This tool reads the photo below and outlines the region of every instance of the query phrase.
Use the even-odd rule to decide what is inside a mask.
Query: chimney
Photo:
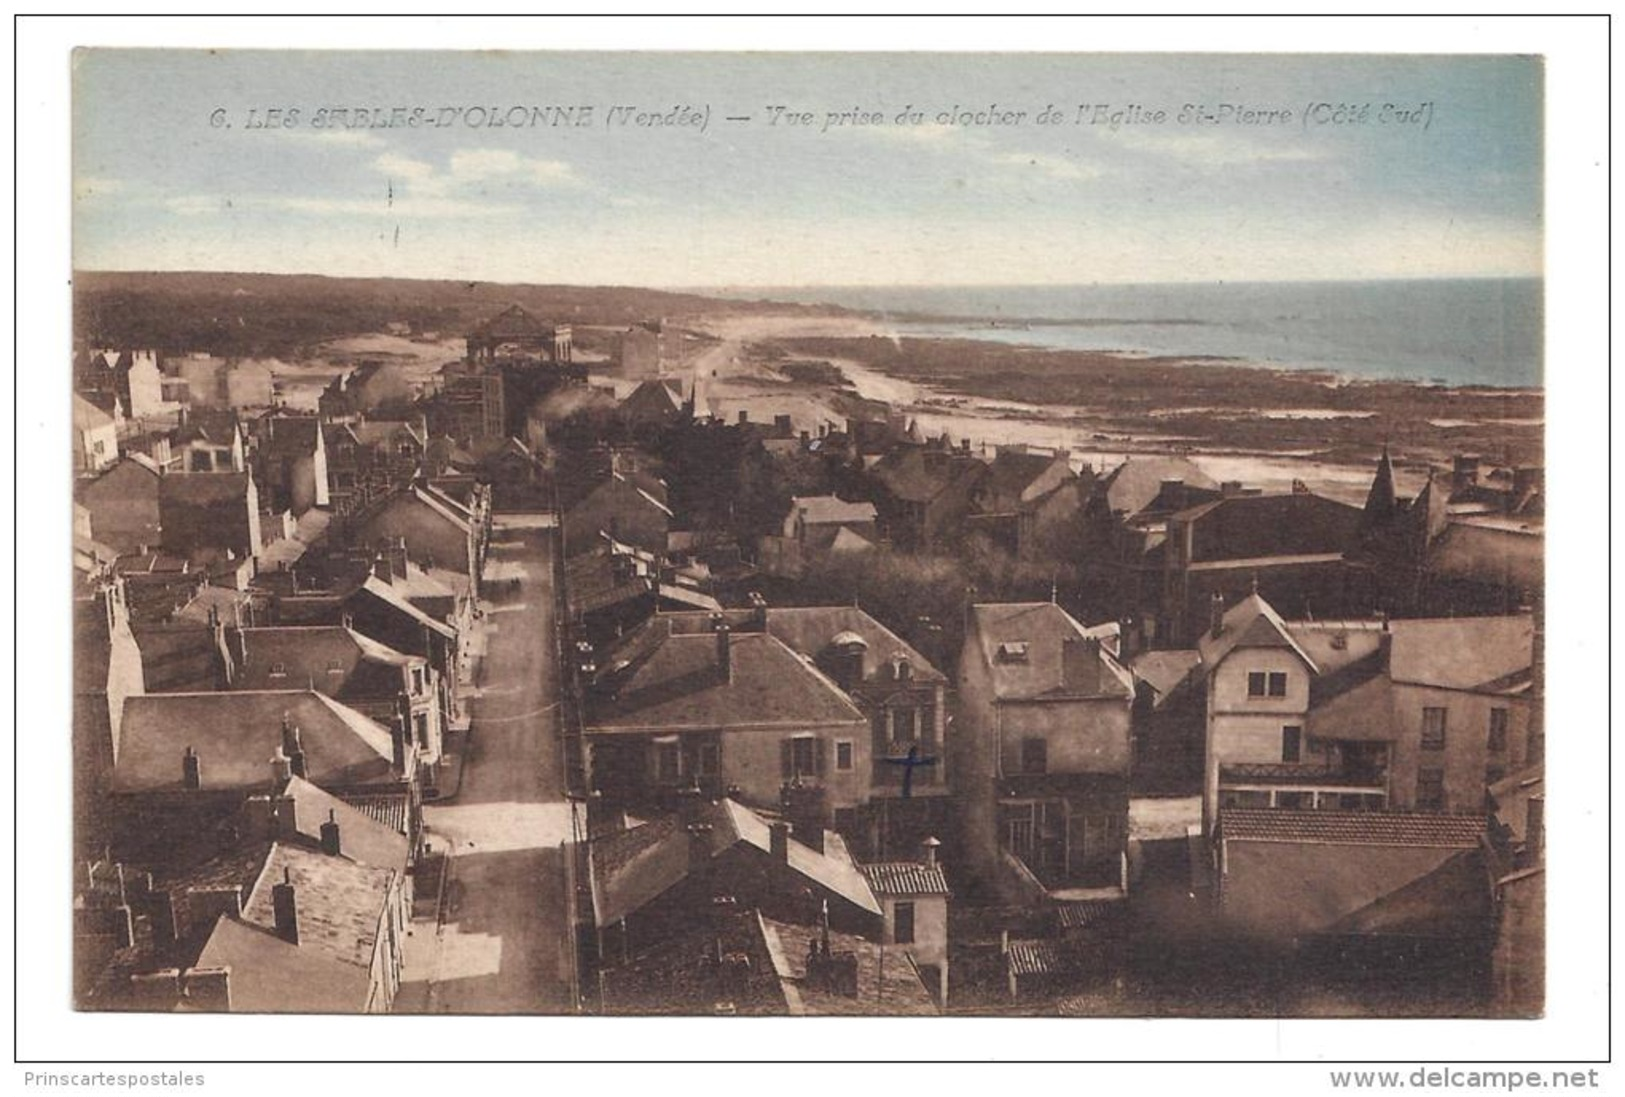
[[[933,836],[929,836],[921,842],[922,856],[922,863],[927,866],[935,866],[938,862],[938,852],[941,842]]]
[[[1175,511],[1185,509],[1187,496],[1183,479],[1166,479],[1161,482],[1160,492],[1168,508]]]
[[[253,840],[269,840],[275,837],[275,821],[272,795],[256,794],[248,797],[244,804],[243,814],[248,835]]]
[[[188,969],[181,977],[182,992],[193,1008],[213,1012],[229,1012],[231,1008],[230,983],[230,966]]]
[[[275,933],[287,942],[296,945],[300,942],[295,888],[292,883],[290,871],[285,868],[283,881],[273,886],[273,912]]]
[[[291,737],[292,749],[288,754],[289,767],[291,775],[302,779],[307,778],[306,756],[302,746],[300,730],[296,725],[291,728]]]
[[[271,760],[273,778],[273,783],[278,790],[284,787],[293,774],[291,762],[279,743]]]
[[[1538,860],[1543,856],[1544,838],[1544,796],[1530,796],[1526,803],[1525,853],[1531,861]]]
[[[1214,591],[1210,599],[1210,636],[1216,639],[1222,634],[1223,630],[1224,605],[1223,594]]]
[[[711,853],[710,836],[713,828],[708,823],[696,822],[685,827],[688,838],[688,870],[693,873],[700,870],[709,862]]]
[[[274,795],[270,798],[269,813],[272,826],[270,837],[274,839],[287,839],[293,837],[298,831],[297,803],[294,797],[286,795]]]
[[[1452,491],[1456,492],[1478,484],[1480,476],[1480,458],[1475,455],[1458,455],[1453,458],[1452,485]]]
[[[1101,688],[1101,665],[1099,640],[1093,637],[1065,637],[1062,642],[1063,684],[1069,691],[1087,696],[1098,694]]]
[[[779,821],[770,824],[770,851],[774,862],[787,863],[790,836],[792,828],[790,823]]]
[[[743,425],[749,423],[749,414],[747,409],[740,409],[738,412],[738,424]]]
[[[1118,619],[1119,632],[1118,653],[1120,660],[1124,662],[1134,657],[1138,652],[1138,639],[1135,634],[1133,617],[1125,615]]]
[[[329,809],[329,819],[320,826],[320,845],[324,854],[335,857],[341,856],[342,849],[339,825],[336,820],[336,809]]]
[[[200,759],[192,747],[188,745],[183,755],[183,787],[189,790],[196,790],[201,788],[201,778]]]
[[[751,591],[748,600],[751,608],[750,623],[752,632],[767,632],[767,601],[759,592]]]
[[[1221,496],[1226,499],[1236,497],[1242,494],[1243,486],[1241,481],[1235,481],[1225,481],[1221,483]]]
[[[397,715],[391,723],[392,766],[399,773],[405,776],[406,768],[406,735],[404,719]]]
[[[724,623],[718,623],[715,632],[716,661],[719,675],[722,681],[731,683],[733,679],[733,668],[731,650],[731,635],[729,627]]]

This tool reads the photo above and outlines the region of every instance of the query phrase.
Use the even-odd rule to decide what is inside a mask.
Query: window
[[[1431,768],[1419,771],[1416,800],[1417,808],[1423,810],[1442,810],[1445,804],[1443,769]]]
[[[892,742],[897,743],[913,743],[916,738],[916,711],[911,708],[894,708],[892,712]]]
[[[1441,707],[1423,707],[1422,714],[1421,747],[1426,750],[1441,750],[1445,747],[1446,729],[1446,709]]]
[[[822,767],[822,741],[811,735],[782,740],[781,768],[782,776],[790,780],[821,775]]]
[[[345,670],[344,664],[342,660],[333,659],[328,661],[326,669],[327,673],[331,675],[343,675]]]
[[[1301,761],[1302,753],[1302,728],[1298,726],[1287,726],[1282,728],[1282,761],[1288,763],[1296,763]]]
[[[1505,752],[1507,748],[1508,710],[1504,708],[1494,708],[1489,711],[1488,751],[1498,753]]]
[[[285,663],[281,662],[274,662],[270,665],[268,674],[272,677],[285,677],[287,674],[287,669]]]
[[[706,777],[717,777],[720,773],[720,745],[714,741],[704,741],[699,744],[697,752],[697,771],[699,776]]]
[[[1265,696],[1266,691],[1267,675],[1263,672],[1249,672],[1248,677],[1248,697],[1260,697]]]
[[[424,667],[413,667],[411,673],[411,689],[414,694],[420,694],[424,691],[425,685]]]
[[[1034,846],[1034,826],[1030,811],[1023,814],[1010,816],[1006,821],[1006,848],[1013,854],[1025,860],[1031,857]]]
[[[896,944],[912,944],[915,939],[915,904],[911,902],[899,902],[895,904],[894,913],[893,937]]]
[[[1025,774],[1043,774],[1047,772],[1047,741],[1042,738],[1023,738],[1021,748],[1021,772]]]
[[[1345,632],[1338,632],[1333,634],[1330,641],[1330,645],[1333,650],[1341,651],[1347,650],[1348,644],[1348,634]]]
[[[427,747],[429,738],[428,721],[427,713],[421,713],[414,714],[414,723],[417,743]]]
[[[681,757],[680,744],[676,742],[656,742],[654,749],[654,764],[656,781],[664,783],[677,781],[681,776]]]
[[[849,771],[853,769],[854,754],[853,753],[853,742],[844,740],[836,742],[836,768],[840,771]]]
[[[1287,675],[1283,672],[1271,672],[1268,676],[1268,696],[1273,697],[1285,697],[1287,693]]]

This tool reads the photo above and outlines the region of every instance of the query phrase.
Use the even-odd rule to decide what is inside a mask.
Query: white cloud
[[[280,129],[272,131],[285,141],[327,148],[373,149],[386,147],[387,142],[377,135],[361,130],[328,130]]]
[[[563,161],[526,157],[512,150],[484,148],[459,150],[451,154],[444,170],[426,161],[391,153],[380,156],[374,162],[375,169],[401,182],[400,192],[410,196],[443,197],[461,192],[482,191],[493,182],[506,188],[575,186],[580,182],[569,163]]]
[[[120,180],[109,177],[83,177],[74,180],[73,195],[75,201],[82,202],[96,197],[117,194],[125,189],[124,183]]]
[[[1299,163],[1330,160],[1331,156],[1325,149],[1308,143],[1296,134],[1279,134],[1272,139],[1231,131],[1154,130],[1144,127],[1126,127],[1114,133],[1101,135],[1102,141],[1115,141],[1130,149],[1138,149],[1198,168],[1220,168],[1241,165],[1282,162]]]

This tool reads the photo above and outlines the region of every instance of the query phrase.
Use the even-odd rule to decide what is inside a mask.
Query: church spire
[[[1368,522],[1379,522],[1390,518],[1396,509],[1397,495],[1395,487],[1393,466],[1388,447],[1385,442],[1374,478],[1364,507],[1365,517]]]

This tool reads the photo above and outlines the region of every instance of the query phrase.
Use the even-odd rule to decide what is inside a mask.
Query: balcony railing
[[[1386,770],[1381,767],[1354,767],[1317,764],[1269,763],[1235,763],[1220,766],[1220,783],[1226,785],[1236,784],[1255,785],[1296,785],[1326,787],[1373,788],[1385,786]]]

